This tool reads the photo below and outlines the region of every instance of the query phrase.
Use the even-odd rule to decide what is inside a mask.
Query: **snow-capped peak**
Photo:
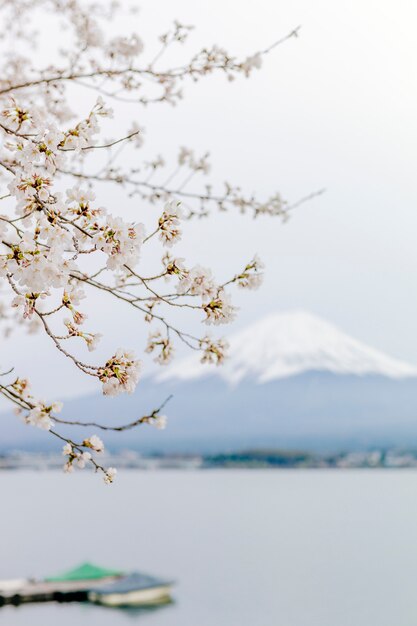
[[[337,374],[364,375],[376,374],[394,378],[412,377],[417,375],[417,368],[388,356],[348,336],[329,323],[311,314],[300,311],[273,314],[258,321],[243,330],[228,337],[230,345],[229,357],[221,367],[200,364],[198,353],[178,361],[157,377],[161,380],[175,379],[180,380],[188,380],[215,374],[225,379],[231,384],[236,384],[247,378],[263,383],[276,379],[287,377],[309,371],[325,371]]]

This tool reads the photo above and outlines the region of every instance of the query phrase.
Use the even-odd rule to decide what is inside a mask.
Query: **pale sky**
[[[188,87],[185,100],[175,109],[166,106],[137,110],[132,116],[147,127],[147,149],[154,153],[172,153],[177,146],[186,145],[202,152],[209,150],[213,160],[212,182],[229,180],[265,197],[278,189],[290,202],[325,186],[327,194],[298,209],[285,227],[276,220],[222,215],[186,228],[190,235],[175,249],[178,255],[213,268],[219,277],[230,274],[257,251],[267,265],[265,283],[260,292],[237,294],[240,316],[230,330],[238,329],[275,310],[304,309],[325,318],[353,336],[391,355],[417,365],[416,233],[417,229],[417,189],[414,182],[417,139],[417,93],[415,71],[417,5],[410,0],[338,0],[256,0],[213,0],[206,2],[154,0],[142,3],[137,21],[139,33],[150,47],[153,34],[165,31],[173,18],[196,25],[188,49],[192,52],[205,44],[217,43],[242,56],[263,48],[301,24],[300,37],[278,48],[265,61],[263,68],[249,80],[239,79],[230,84],[219,76]],[[1,365],[16,364],[20,374],[32,376],[35,388],[46,395],[45,372],[49,375],[56,394],[65,396],[97,389],[54,354],[51,344],[19,334],[11,341],[1,343]],[[102,355],[119,346],[133,347],[140,355],[148,332],[130,312],[119,326],[121,309],[111,308],[99,313],[100,320],[94,330],[108,332]],[[105,197],[108,210],[122,213],[115,195]],[[58,365],[65,378],[56,374]]]

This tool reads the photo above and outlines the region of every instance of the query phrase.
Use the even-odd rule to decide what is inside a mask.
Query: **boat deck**
[[[18,604],[28,602],[34,602],[57,601],[65,602],[86,600],[89,590],[96,586],[98,581],[94,580],[71,581],[17,581],[13,584],[14,581],[0,581],[0,605],[9,604]],[[100,584],[109,584],[118,580],[118,577],[108,577],[100,580]]]

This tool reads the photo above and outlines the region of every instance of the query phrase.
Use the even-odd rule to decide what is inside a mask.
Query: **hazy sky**
[[[203,44],[217,43],[243,55],[268,45],[300,24],[300,37],[278,48],[265,60],[264,67],[249,80],[240,79],[230,84],[219,76],[188,87],[185,100],[178,108],[162,107],[136,111],[133,116],[147,127],[147,144],[152,153],[171,151],[180,144],[211,152],[214,168],[210,179],[220,182],[227,179],[265,197],[278,189],[290,202],[324,186],[327,194],[297,209],[289,223],[282,227],[278,220],[223,216],[188,227],[191,237],[175,252],[203,265],[211,262],[213,245],[216,250],[214,268],[218,277],[229,274],[256,251],[267,264],[266,282],[260,292],[239,295],[240,317],[230,330],[240,328],[272,310],[302,308],[324,317],[357,338],[396,357],[417,364],[416,234],[417,230],[417,190],[414,179],[417,144],[417,95],[415,71],[417,5],[413,1],[374,0],[278,0],[213,0],[205,2],[154,0],[142,2],[137,31],[149,42],[153,35],[164,31],[173,17],[196,26],[188,48],[192,52]],[[2,343],[2,363],[17,362],[21,374],[31,374],[45,394],[41,371],[46,367],[55,383],[56,360],[52,347],[20,334],[17,343]],[[96,330],[112,332],[103,348],[133,345],[140,354],[146,333],[132,314],[118,327],[118,310],[107,309]],[[69,365],[60,363],[67,380],[56,385],[56,393],[66,395],[88,389],[82,379]],[[110,210],[118,204],[116,195],[106,199]]]

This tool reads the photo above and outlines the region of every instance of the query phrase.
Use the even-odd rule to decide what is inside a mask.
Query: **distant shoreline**
[[[193,470],[224,469],[390,469],[404,469],[417,468],[417,450],[400,450],[396,449],[330,453],[316,453],[293,450],[274,450],[254,449],[207,455],[194,454],[160,454],[142,455],[136,451],[126,450],[115,453],[109,453],[102,457],[104,464],[115,466],[121,469],[144,470],[174,469]],[[33,452],[14,451],[0,455],[0,471],[5,470],[46,470],[61,469],[64,464],[62,455]]]

